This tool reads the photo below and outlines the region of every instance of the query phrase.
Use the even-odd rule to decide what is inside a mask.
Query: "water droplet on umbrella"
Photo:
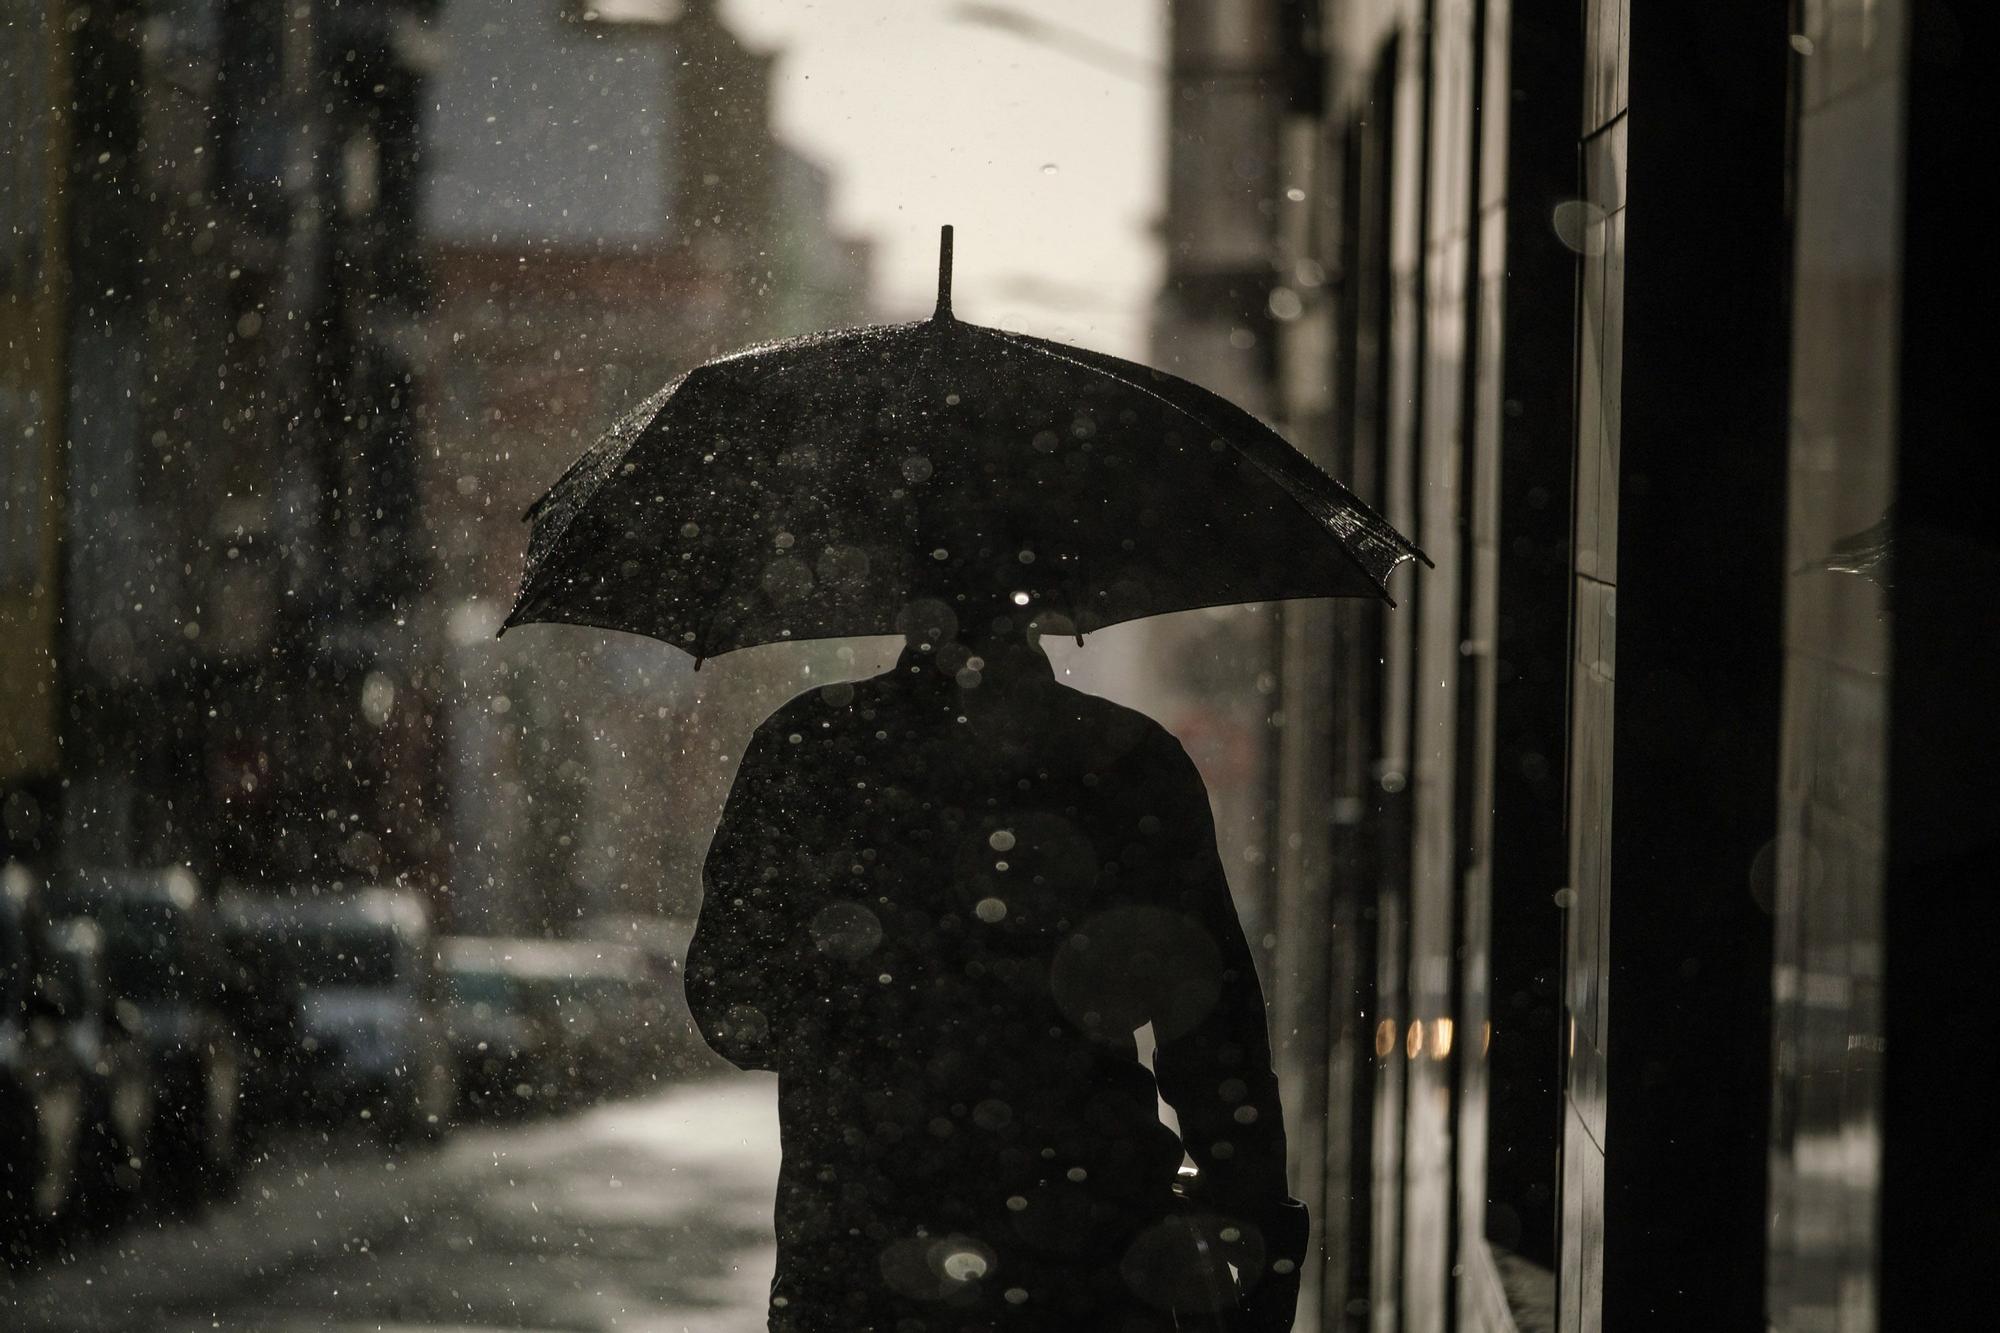
[[[941,1265],[946,1276],[958,1281],[972,1281],[983,1277],[988,1270],[988,1262],[983,1256],[968,1250],[958,1250],[948,1254]]]

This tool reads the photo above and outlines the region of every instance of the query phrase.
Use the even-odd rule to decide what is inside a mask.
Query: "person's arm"
[[[1147,785],[1158,793],[1156,836],[1165,841],[1162,890],[1215,948],[1203,965],[1214,968],[1211,976],[1189,979],[1179,993],[1184,1002],[1214,994],[1213,1004],[1180,1004],[1165,1031],[1156,1019],[1155,1072],[1163,1099],[1176,1111],[1186,1148],[1198,1171],[1195,1196],[1201,1207],[1256,1227],[1261,1244],[1244,1247],[1243,1258],[1261,1250],[1261,1268],[1244,1267],[1239,1276],[1252,1327],[1261,1331],[1291,1328],[1308,1226],[1304,1207],[1287,1195],[1285,1131],[1270,1051],[1263,994],[1222,867],[1207,793],[1196,768],[1178,742],[1166,736],[1158,771]]]
[[[784,876],[780,849],[795,844],[796,812],[773,719],[759,728],[746,749],[703,867],[704,894],[696,928],[689,945],[684,985],[689,1008],[708,1046],[745,1070],[775,1070],[777,1037],[787,1008],[782,991],[790,972],[782,958],[792,941],[793,895],[802,888]]]

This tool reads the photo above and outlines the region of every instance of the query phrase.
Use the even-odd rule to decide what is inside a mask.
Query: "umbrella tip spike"
[[[953,319],[951,295],[953,256],[953,228],[949,223],[941,226],[938,290],[937,306],[933,318],[947,320]]]

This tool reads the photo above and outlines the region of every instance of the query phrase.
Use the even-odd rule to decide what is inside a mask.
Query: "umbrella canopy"
[[[530,622],[572,623],[648,634],[702,658],[765,642],[895,633],[902,610],[917,596],[1005,597],[1066,618],[1077,634],[1138,617],[1213,605],[1299,597],[1386,597],[1385,580],[1398,563],[1422,554],[1381,518],[1250,414],[1184,380],[1114,357],[956,320],[949,306],[950,228],[945,229],[938,312],[925,322],[814,335],[745,351],[701,366],[660,390],[615,425],[529,510],[530,542],[518,602],[503,628]]]

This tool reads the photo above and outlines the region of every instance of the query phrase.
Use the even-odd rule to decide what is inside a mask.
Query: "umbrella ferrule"
[[[951,302],[951,292],[953,257],[953,227],[947,223],[941,227],[939,271],[937,305],[933,316],[934,320],[950,321],[954,319]]]

